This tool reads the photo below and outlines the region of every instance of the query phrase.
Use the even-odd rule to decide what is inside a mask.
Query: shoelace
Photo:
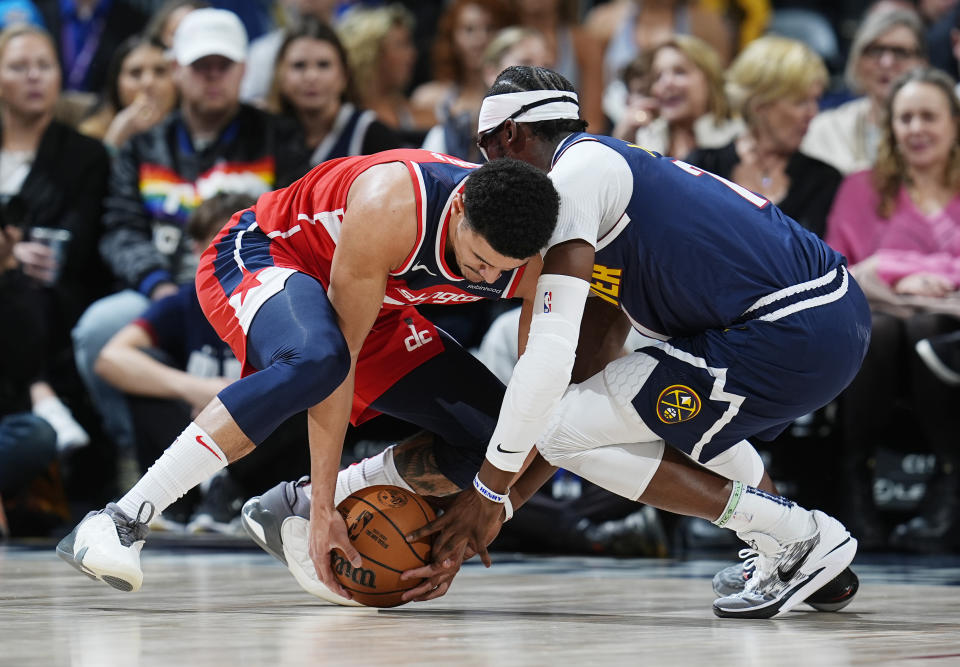
[[[114,521],[121,544],[128,547],[135,542],[145,538],[149,531],[147,524],[151,521],[155,513],[155,507],[153,503],[149,501],[144,501],[138,509],[136,517],[130,518],[125,516],[121,517],[114,515]],[[148,508],[148,514],[143,518],[145,508]]]
[[[744,561],[744,568],[749,564],[754,567],[754,571],[750,578],[746,581],[744,591],[753,591],[764,585],[773,571],[775,566],[785,549],[783,546],[774,553],[766,554],[755,548],[741,550],[740,557],[751,556],[748,560]]]

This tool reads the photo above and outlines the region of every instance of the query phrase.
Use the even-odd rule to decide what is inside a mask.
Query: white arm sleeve
[[[518,471],[559,403],[570,381],[585,301],[589,292],[589,283],[578,278],[555,274],[544,274],[539,278],[532,320],[526,350],[517,363],[507,388],[497,425],[488,447],[486,458],[499,469],[512,472]]]
[[[514,472],[518,471],[555,410],[570,381],[585,301],[590,287],[587,281],[558,274],[545,274],[540,277],[526,350],[519,360],[507,388],[497,425],[487,451],[487,459],[499,469]],[[547,247],[581,238],[595,247],[599,238],[614,227],[626,209],[633,192],[633,175],[628,163],[619,153],[598,141],[585,140],[570,145],[559,157],[549,175],[560,196],[560,207],[556,229]],[[548,305],[544,297],[548,292],[551,297]]]

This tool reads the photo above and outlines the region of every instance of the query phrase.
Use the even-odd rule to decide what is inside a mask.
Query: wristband
[[[504,496],[504,509],[505,513],[504,524],[512,518],[514,513],[512,503],[509,497],[509,493]]]
[[[486,499],[499,504],[505,504],[507,501],[507,494],[500,494],[495,492],[490,489],[479,480],[479,474],[477,474],[473,481],[473,485],[477,492]]]

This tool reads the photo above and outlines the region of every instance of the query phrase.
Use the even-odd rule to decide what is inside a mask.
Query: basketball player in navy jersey
[[[845,268],[845,259],[786,216],[766,199],[695,167],[618,140],[584,133],[574,88],[560,75],[540,68],[512,67],[502,72],[486,96],[480,113],[478,145],[492,158],[515,157],[548,171],[562,198],[557,230],[550,240],[531,313],[528,342],[509,382],[499,421],[472,490],[463,491],[443,516],[410,538],[440,531],[434,544],[435,566],[409,572],[410,576],[430,575],[429,581],[407,594],[411,599],[432,599],[449,587],[441,565],[458,564],[466,549],[490,564],[486,546],[499,529],[505,500],[519,507],[559,466],[628,498],[682,514],[698,516],[733,530],[750,545],[745,562],[733,568],[742,589],[716,599],[713,612],[722,617],[766,618],[785,613],[806,599],[827,609],[842,607],[855,593],[856,579],[835,595],[816,597],[818,591],[847,569],[856,552],[856,541],[837,520],[819,511],[809,511],[776,494],[748,437],[772,439],[793,420],[831,401],[855,376],[869,343],[870,313],[864,296]],[[649,345],[607,365],[567,391],[579,339],[578,361],[589,367],[591,354],[620,344],[629,325],[651,339]],[[539,454],[515,483],[536,443]]]
[[[439,444],[426,454],[437,479],[419,479],[418,489],[449,493],[468,485],[482,458],[483,446],[475,432],[485,439],[495,423],[503,386],[490,372],[416,312],[418,303],[451,304],[526,294],[530,299],[539,266],[539,252],[555,229],[558,195],[545,173],[519,161],[501,160],[480,167],[443,155],[416,150],[399,150],[324,162],[290,187],[263,195],[252,208],[236,213],[201,257],[197,276],[198,296],[204,313],[243,365],[244,377],[221,391],[121,500],[87,516],[56,548],[59,555],[81,572],[123,591],[137,591],[143,582],[139,556],[151,516],[233,461],[245,455],[291,415],[307,409],[311,467],[309,551],[321,566],[306,575],[319,589],[350,597],[333,577],[328,553],[339,547],[356,566],[361,561],[335,508],[338,500],[372,482],[408,485],[389,452],[337,476],[346,425],[384,411],[435,432]]]

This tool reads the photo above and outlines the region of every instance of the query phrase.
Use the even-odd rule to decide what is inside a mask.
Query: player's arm
[[[114,335],[101,351],[94,366],[94,371],[114,387],[128,394],[185,401],[196,409],[200,409],[229,383],[222,378],[198,377],[157,361],[143,350],[152,347],[153,342],[147,331],[141,326],[134,323],[126,326]]]
[[[506,493],[513,474],[519,471],[559,402],[572,375],[583,314],[593,274],[596,241],[602,228],[610,229],[625,211],[633,193],[633,175],[629,164],[618,152],[598,142],[586,141],[570,146],[549,173],[560,196],[560,207],[556,232],[546,253],[533,304],[526,347],[516,366],[506,391],[498,422],[476,481],[480,496],[493,497]]]
[[[376,166],[360,175],[351,186],[337,247],[332,262],[328,297],[337,315],[338,324],[348,346],[351,358],[349,371],[344,381],[326,400],[308,410],[308,436],[311,458],[311,494],[310,553],[321,581],[332,590],[348,597],[347,592],[333,578],[329,562],[330,549],[338,546],[353,563],[359,566],[359,556],[347,538],[345,527],[334,506],[334,495],[343,442],[352,405],[357,358],[368,333],[382,307],[388,273],[403,261],[415,241],[417,220],[414,194],[408,171],[401,162]]]
[[[462,493],[443,516],[409,537],[413,539],[438,531],[433,547],[436,563],[458,563],[465,553],[477,552],[487,567],[491,562],[485,547],[502,518],[510,484],[522,468],[571,380],[582,317],[592,278],[595,255],[594,247],[602,224],[609,228],[623,215],[632,194],[633,178],[629,164],[618,153],[597,142],[586,142],[570,147],[550,175],[561,198],[557,232],[546,255],[532,304],[527,344],[513,372],[502,404],[498,422],[481,468],[474,481],[475,492]]]
[[[581,324],[575,364],[572,373],[572,382],[579,383],[598,373],[609,363],[625,354],[625,343],[632,326],[629,320],[623,312],[599,298],[594,297],[587,300]]]
[[[533,302],[527,344],[519,359],[507,388],[496,428],[489,444],[486,457],[475,480],[478,515],[491,517],[500,513],[495,497],[509,494],[509,486],[523,466],[569,383],[574,363],[581,319],[588,294],[595,254],[593,244],[576,238],[553,247],[545,254],[543,270],[537,284],[537,294]],[[474,547],[486,564],[490,563],[485,544],[478,548]],[[446,544],[442,541],[434,547],[442,554]]]

